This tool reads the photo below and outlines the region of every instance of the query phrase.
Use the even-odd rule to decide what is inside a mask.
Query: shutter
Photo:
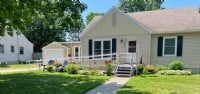
[[[163,37],[158,37],[157,52],[157,56],[162,56],[163,52],[162,49],[163,51]]]
[[[177,56],[182,56],[182,52],[183,44],[183,36],[177,36]]]
[[[116,45],[117,47],[116,42],[116,38],[113,38],[112,41],[112,53],[116,53]],[[113,60],[116,60],[116,55],[111,56],[113,57]]]
[[[93,54],[92,47],[93,49],[93,40],[91,39],[89,39],[89,43],[88,48],[89,46],[88,52],[89,50],[88,54],[89,52],[89,56],[92,56]],[[92,59],[92,57],[88,57],[90,58],[88,59]]]

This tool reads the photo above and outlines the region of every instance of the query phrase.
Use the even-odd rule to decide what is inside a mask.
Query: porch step
[[[125,76],[130,77],[132,75],[128,74],[116,74],[116,76]]]
[[[119,76],[131,76],[132,74],[132,68],[129,66],[120,65],[120,67],[119,65],[116,71],[116,75]]]
[[[123,71],[130,71],[132,69],[130,68],[119,68],[116,70]]]
[[[122,74],[130,74],[130,71],[118,71],[115,73]]]

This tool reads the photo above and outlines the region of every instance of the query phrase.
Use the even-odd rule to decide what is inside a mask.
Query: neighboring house
[[[186,66],[186,67],[196,69],[200,72],[200,16],[199,12],[197,8],[188,8],[166,9],[140,12],[130,13],[125,13],[115,7],[111,8],[104,16],[98,16],[94,18],[86,28],[83,33],[81,38],[82,56],[90,56],[107,54],[116,53],[137,53],[138,63],[140,59],[143,63],[147,64],[166,65],[171,61],[176,60],[182,60]],[[97,57],[87,58],[96,64],[103,64],[105,63],[99,62],[99,58],[100,59],[104,60],[109,57],[99,56]],[[85,61],[84,64],[88,64]]]
[[[80,59],[81,52],[80,43],[81,42],[53,42],[51,43],[46,46],[42,48],[42,52],[43,60],[45,60],[46,65],[49,61],[50,60],[54,60],[62,62],[60,63],[65,62],[62,60],[69,59]]]
[[[0,60],[1,62],[16,63],[19,61],[25,61],[30,60],[32,59],[33,49],[33,45],[22,33],[18,35],[17,35],[14,31],[13,36],[11,36],[6,33],[5,34],[4,36],[0,36]]]

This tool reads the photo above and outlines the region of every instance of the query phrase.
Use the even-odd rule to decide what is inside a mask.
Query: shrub
[[[159,65],[157,68],[158,71],[166,70],[168,69],[164,66]]]
[[[90,72],[88,71],[82,71],[78,74],[83,75],[90,75]]]
[[[154,65],[149,65],[145,66],[143,73],[148,74],[153,74],[157,72],[157,67]]]
[[[163,75],[192,75],[192,72],[188,70],[162,70],[164,71],[159,71],[158,74]]]
[[[67,64],[66,70],[67,68],[67,73],[72,74],[78,74],[78,68],[79,68],[77,64],[69,64],[68,66]]]
[[[112,64],[108,63],[110,64],[106,64],[106,74],[107,76],[111,76],[112,74]]]
[[[138,64],[137,67],[137,72],[140,74],[142,74],[144,69],[144,65],[142,64]]]
[[[87,71],[82,71],[78,74],[82,75],[86,75],[99,76],[104,75],[97,70],[89,70]]]
[[[97,76],[99,75],[99,71],[97,70],[90,70],[90,75]]]
[[[112,66],[112,60],[107,60],[105,61],[106,69],[106,74],[107,76],[111,76],[112,74],[112,69],[113,71]]]
[[[48,72],[52,72],[53,70],[53,66],[51,65],[47,65],[47,68],[46,68]]]
[[[179,60],[175,60],[171,62],[170,61],[169,68],[171,70],[183,70],[183,62]]]

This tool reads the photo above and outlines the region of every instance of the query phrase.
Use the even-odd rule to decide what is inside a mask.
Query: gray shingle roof
[[[127,13],[129,16],[133,17],[145,26],[151,29],[153,33],[164,33],[169,32],[167,33],[174,32],[187,32],[200,31],[200,13],[199,13],[197,8],[179,8],[175,9],[167,9],[151,11],[139,12],[131,13]]]

